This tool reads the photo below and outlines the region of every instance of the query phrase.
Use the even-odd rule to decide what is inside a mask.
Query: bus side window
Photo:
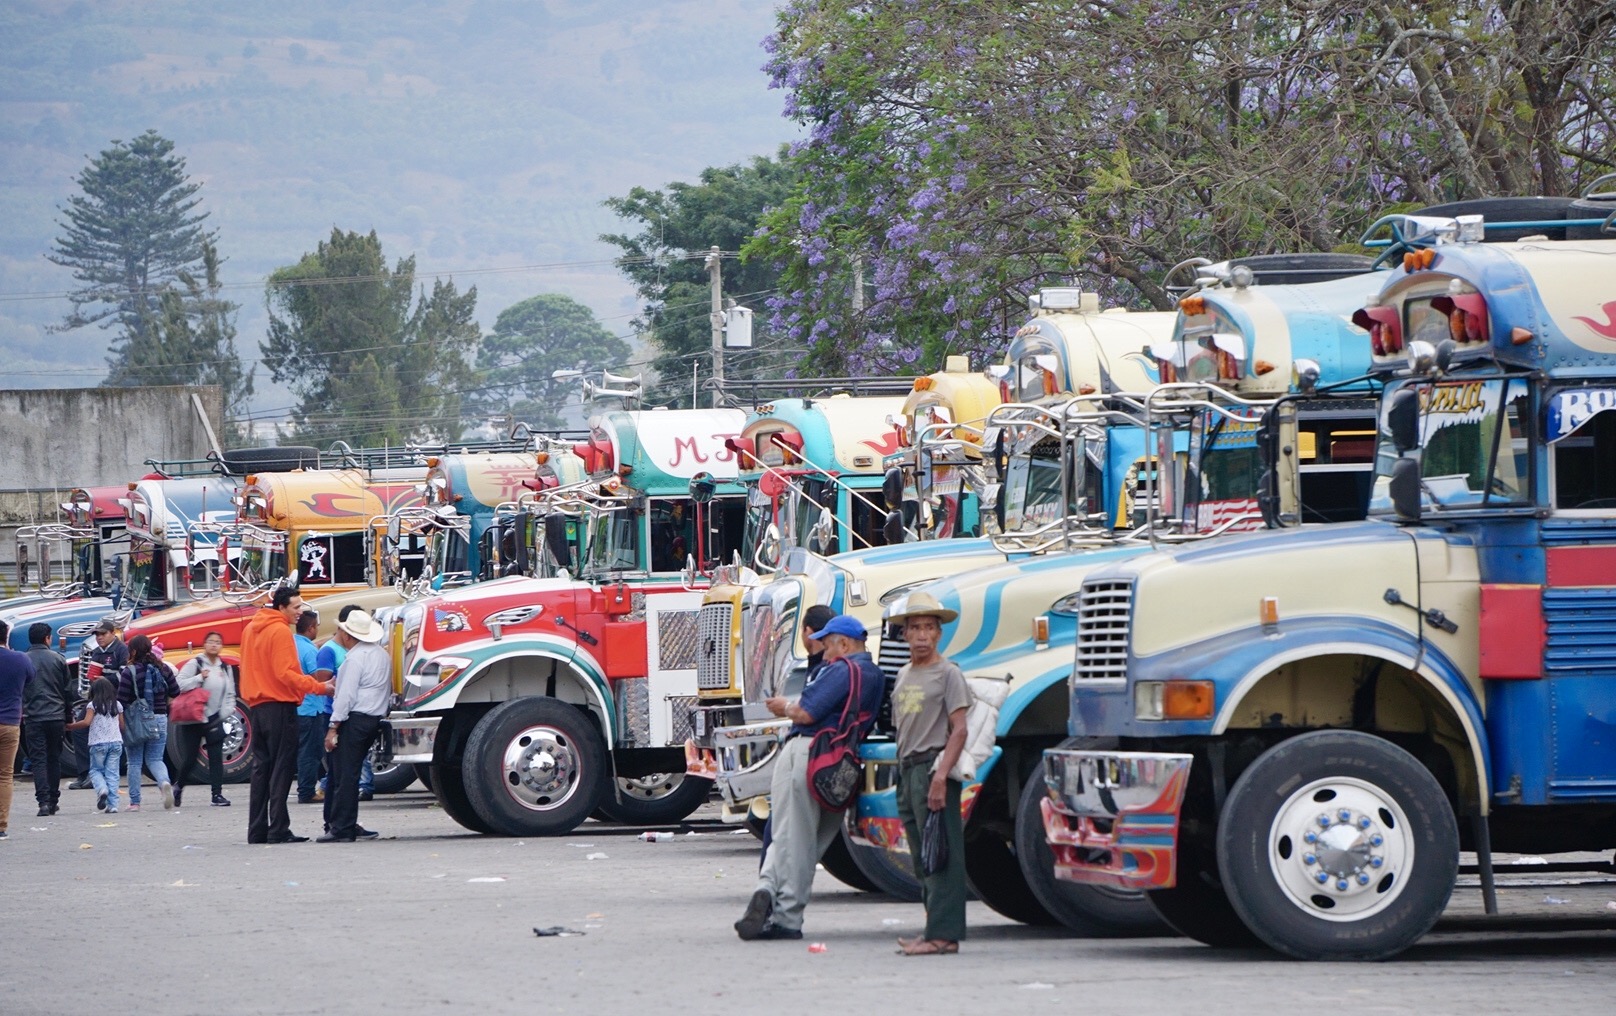
[[[1594,416],[1575,432],[1554,444],[1554,503],[1556,508],[1566,510],[1616,509],[1616,441],[1616,412],[1602,412]]]

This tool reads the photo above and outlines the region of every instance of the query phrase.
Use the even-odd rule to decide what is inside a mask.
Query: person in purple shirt
[[[12,800],[15,763],[19,745],[24,685],[34,678],[34,668],[27,655],[5,647],[10,632],[7,624],[0,621],[0,839],[7,838],[10,809]]]
[[[773,834],[755,888],[743,916],[733,924],[740,939],[801,939],[804,909],[809,901],[815,869],[822,854],[841,830],[842,812],[824,809],[811,794],[807,785],[808,747],[815,733],[838,724],[857,683],[857,717],[863,734],[872,727],[885,690],[885,677],[866,649],[867,633],[862,623],[849,615],[839,615],[808,636],[825,644],[825,657],[830,660],[805,687],[797,703],[778,696],[765,702],[771,712],[794,722],[777,755],[770,792],[770,819]]]

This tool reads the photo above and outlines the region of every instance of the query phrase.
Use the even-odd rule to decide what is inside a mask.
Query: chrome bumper
[[[753,799],[769,793],[772,780],[772,769],[779,745],[792,724],[789,720],[781,719],[714,730],[711,735],[712,748],[717,764],[715,779],[724,802],[731,807],[743,806]]]
[[[1157,754],[1053,749],[1044,752],[1044,774],[1048,797],[1040,803],[1046,837],[1053,851],[1055,874],[1059,879],[1135,889],[1160,889],[1175,886],[1179,815],[1193,756],[1185,754]]]
[[[431,763],[435,741],[441,717],[426,717],[405,713],[394,713],[387,718],[391,729],[391,743],[394,763]]]

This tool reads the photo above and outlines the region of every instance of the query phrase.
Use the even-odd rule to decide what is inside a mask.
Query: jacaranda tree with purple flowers
[[[1042,284],[1075,280],[1117,302],[1162,308],[1173,305],[1162,275],[1183,258],[1351,248],[1365,226],[1386,211],[1472,197],[1571,193],[1614,165],[1616,6],[1594,0],[1494,3],[1447,0],[1394,6],[1378,2],[1163,0],[921,2],[917,0],[793,0],[781,8],[766,67],[809,136],[793,150],[799,191],[769,215],[745,253],[784,266],[772,324],[811,351],[803,369],[858,373],[929,370],[949,351],[994,356],[1025,314],[1025,296]]]

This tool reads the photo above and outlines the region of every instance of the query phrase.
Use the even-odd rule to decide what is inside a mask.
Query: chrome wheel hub
[[[542,811],[557,807],[569,799],[579,786],[580,778],[578,755],[568,735],[551,727],[537,726],[520,731],[508,744],[502,759],[502,781],[509,796],[525,808]]]
[[[1293,904],[1321,919],[1337,921],[1361,920],[1387,907],[1400,893],[1415,851],[1408,820],[1393,798],[1379,787],[1355,779],[1329,778],[1308,784],[1294,792],[1276,814],[1269,835],[1270,861],[1275,879]]]

